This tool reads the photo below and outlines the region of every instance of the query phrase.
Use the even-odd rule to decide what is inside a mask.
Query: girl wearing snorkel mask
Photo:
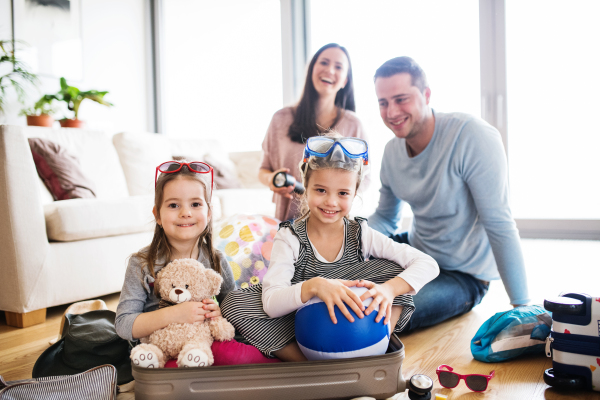
[[[334,129],[346,137],[367,138],[360,121],[355,113],[355,105],[353,85],[352,68],[349,55],[345,48],[335,43],[331,43],[319,48],[309,63],[303,91],[299,102],[295,105],[283,108],[273,115],[262,145],[263,157],[259,172],[259,180],[273,191],[273,201],[276,205],[275,217],[282,221],[294,219],[299,215],[299,204],[293,197],[294,181],[300,181],[301,177],[296,165],[302,155],[307,139]],[[281,172],[289,174],[290,185],[278,186],[274,184],[274,176]]]
[[[283,222],[274,240],[269,269],[261,284],[230,293],[221,305],[222,313],[248,341],[268,356],[276,356],[285,361],[299,361],[306,360],[294,339],[294,323],[295,311],[316,295],[325,303],[333,324],[337,323],[334,311],[336,306],[350,322],[355,321],[347,309],[352,309],[360,319],[374,311],[374,307],[380,306],[375,322],[391,323],[395,332],[401,332],[414,310],[412,296],[439,274],[439,267],[433,258],[405,244],[398,243],[369,227],[365,219],[357,217],[351,220],[347,217],[368,165],[368,143],[361,139],[331,135],[308,138],[299,167],[306,190],[302,199],[301,215],[295,222]],[[367,291],[360,298],[350,290],[352,286],[367,287]],[[363,301],[371,296],[373,300],[368,308],[363,307]]]

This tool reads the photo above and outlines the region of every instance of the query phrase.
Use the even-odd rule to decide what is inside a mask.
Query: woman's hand
[[[201,302],[205,305],[203,305],[203,310],[205,311],[204,318],[210,320],[222,316],[219,305],[212,299],[210,297],[209,299],[205,299]]]
[[[171,318],[171,323],[191,323],[200,322],[204,321],[206,317],[205,315],[208,311],[204,309],[205,304],[202,302],[193,302],[189,301],[187,302],[180,303],[168,308]]]
[[[364,305],[358,296],[348,288],[356,285],[358,281],[352,281],[337,279],[328,279],[320,277],[316,277],[304,282],[302,288],[302,301],[305,302],[315,296],[319,297],[326,305],[328,309],[330,317],[333,323],[337,325],[337,321],[334,310],[336,305],[342,313],[350,322],[354,322],[354,318],[347,309],[346,305],[350,307],[359,318],[363,318]]]
[[[267,181],[269,187],[273,192],[288,198],[293,198],[292,194],[291,194],[294,189],[294,186],[286,186],[278,188],[274,186],[273,181],[274,178],[277,173],[282,172],[288,173],[291,171],[287,168],[281,168],[269,174],[264,174]]]
[[[359,297],[363,301],[371,297],[374,299],[366,310],[364,315],[368,315],[375,310],[378,305],[379,309],[375,322],[379,323],[385,315],[384,325],[388,324],[392,315],[392,305],[395,297],[392,285],[387,285],[388,282],[380,285],[366,280],[360,280],[356,286],[359,287],[364,287],[369,290]]]

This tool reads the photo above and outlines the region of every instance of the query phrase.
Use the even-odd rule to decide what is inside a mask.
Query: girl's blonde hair
[[[312,169],[308,161],[302,160],[299,165],[304,186],[306,190],[299,198],[300,206],[300,215],[297,219],[299,220],[308,218],[310,211],[307,197],[309,189],[308,183],[314,169]],[[357,181],[355,190],[357,192],[364,177],[365,170],[362,168],[357,172]],[[344,136],[334,130],[331,130],[319,136],[334,138],[340,138]],[[343,168],[339,168],[331,167],[331,169],[339,169],[344,171],[351,172]]]
[[[209,186],[199,174],[189,170],[187,166],[183,165],[180,171],[172,173],[161,173],[157,180],[155,191],[155,200],[154,204],[157,214],[160,215],[160,207],[163,201],[164,195],[164,188],[167,183],[178,178],[190,179],[198,181],[204,188],[205,200],[210,212],[210,216],[206,227],[199,237],[198,248],[201,252],[204,245],[208,253],[212,269],[221,274],[221,267],[219,258],[213,244],[212,238],[213,228],[212,216],[213,212],[212,204],[209,200],[211,195],[215,188],[214,183],[212,188],[208,187]],[[167,264],[171,261],[172,253],[172,248],[162,227],[156,222],[153,238],[149,247],[132,255],[132,257],[138,258],[141,262],[142,276],[144,268],[147,268],[151,276],[156,280],[155,265],[163,266]],[[158,264],[156,260],[164,260],[164,264]],[[189,162],[184,160],[178,160],[181,162]]]

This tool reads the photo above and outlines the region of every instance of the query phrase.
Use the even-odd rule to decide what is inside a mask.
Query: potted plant
[[[26,116],[28,126],[37,126],[52,127],[54,123],[54,119],[52,115],[57,112],[57,107],[52,103],[56,100],[54,95],[44,95],[31,107],[21,110],[20,115]]]
[[[26,87],[37,85],[37,79],[36,75],[28,71],[26,65],[15,56],[14,41],[0,40],[0,113],[4,113],[9,93],[12,89],[16,93],[18,102],[22,104],[26,96]]]
[[[92,100],[107,106],[111,106],[113,105],[102,98],[109,92],[107,91],[99,91],[95,90],[81,91],[76,87],[68,85],[65,78],[63,76],[60,80],[61,86],[61,90],[55,95],[46,95],[54,99],[66,102],[68,109],[74,113],[74,118],[70,119],[65,117],[59,121],[62,127],[82,127],[84,122],[78,119],[78,113],[81,102],[86,99]]]

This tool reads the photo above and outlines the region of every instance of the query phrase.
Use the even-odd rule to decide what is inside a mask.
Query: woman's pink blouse
[[[299,181],[301,181],[301,177],[298,165],[303,156],[304,144],[292,142],[288,136],[288,131],[290,126],[293,121],[292,107],[286,107],[276,112],[273,116],[266,135],[262,145],[263,153],[263,157],[261,168],[272,171],[282,168],[289,168],[291,174]],[[334,128],[338,132],[344,136],[349,137],[356,137],[368,140],[359,120],[354,112],[346,110]],[[276,205],[276,218],[283,221],[297,217],[299,212],[300,204],[298,200],[291,200],[280,195],[274,194],[273,201]]]

